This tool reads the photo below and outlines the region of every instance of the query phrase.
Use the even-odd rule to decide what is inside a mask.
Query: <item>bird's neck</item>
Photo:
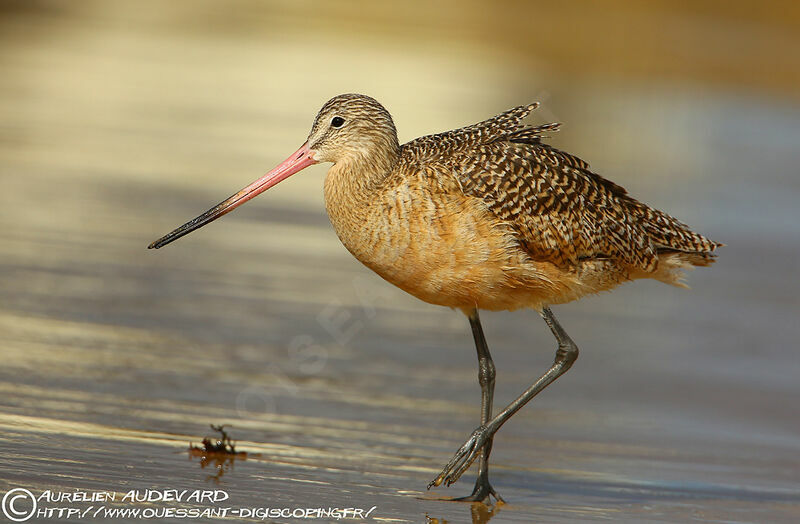
[[[344,161],[339,161],[330,168],[325,179],[324,190],[325,203],[329,218],[337,234],[347,249],[362,261],[365,254],[361,252],[367,246],[370,233],[370,223],[367,217],[375,210],[370,207],[381,205],[382,197],[389,188],[390,178],[399,157],[399,153],[391,163],[385,162],[365,161],[352,157]]]
[[[387,178],[394,169],[399,159],[400,153],[399,148],[379,155],[355,153],[339,160],[329,169],[325,181],[325,198],[330,211],[331,205],[355,205],[371,200],[375,193],[380,191],[386,182]]]

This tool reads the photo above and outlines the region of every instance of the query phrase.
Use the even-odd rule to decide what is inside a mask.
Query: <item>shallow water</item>
[[[465,9],[450,26],[445,8],[415,7],[425,16],[375,7],[356,14],[348,4],[310,10],[290,4],[212,3],[10,2],[0,22],[0,399],[0,492],[19,487],[33,491],[224,490],[232,508],[376,507],[368,522],[519,522],[628,521],[795,522],[800,520],[800,361],[797,356],[800,241],[796,148],[800,138],[800,105],[788,86],[798,41],[787,36],[793,17],[780,21],[764,12],[746,25],[735,17],[711,21],[699,12],[666,13],[665,21],[686,31],[682,43],[701,33],[716,45],[663,66],[645,65],[662,47],[630,49],[623,44],[603,71],[579,67],[595,61],[579,39],[543,49],[513,34],[484,42],[471,29],[480,25],[481,9]],[[417,302],[361,267],[339,244],[326,219],[320,189],[325,167],[313,167],[224,219],[158,252],[145,250],[147,243],[238,190],[300,145],[316,110],[328,97],[346,90],[374,94],[394,113],[402,139],[464,125],[534,98],[544,103],[533,121],[560,120],[567,124],[554,143],[583,157],[638,198],[667,210],[725,246],[716,265],[690,274],[691,292],[645,281],[554,310],[583,352],[573,369],[504,426],[494,441],[492,483],[509,503],[494,509],[434,500],[470,491],[471,472],[451,488],[424,489],[477,424],[479,399],[474,352],[466,320],[459,313]],[[551,335],[533,311],[482,315],[498,370],[496,405],[506,404],[550,364],[555,349]],[[208,424],[224,424],[248,459],[205,465],[187,450],[211,432]],[[747,77],[763,46],[775,44],[769,81]],[[653,23],[650,11],[618,5],[598,21],[624,16]],[[722,43],[743,41],[739,67],[720,51]],[[550,24],[574,20],[550,9],[539,14]],[[208,508],[222,505],[184,502],[167,506]]]

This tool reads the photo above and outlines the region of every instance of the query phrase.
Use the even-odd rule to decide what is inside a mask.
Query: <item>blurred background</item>
[[[0,439],[1,490],[225,489],[231,506],[376,508],[374,517],[394,522],[553,522],[578,520],[796,522],[800,519],[799,306],[800,5],[790,2],[451,2],[83,1],[1,0],[0,10]],[[321,195],[325,166],[312,167],[224,219],[156,253],[146,244],[239,190],[302,144],[317,110],[328,98],[343,92],[369,93],[393,113],[401,141],[474,123],[518,104],[541,101],[530,123],[564,122],[552,143],[588,161],[594,170],[725,245],[715,266],[689,274],[690,291],[645,281],[553,310],[583,351],[575,367],[505,425],[494,441],[492,483],[510,503],[492,512],[432,499],[470,493],[472,472],[454,486],[426,492],[424,488],[478,423],[480,397],[471,335],[462,314],[420,302],[383,282],[348,255],[328,224]],[[552,363],[555,341],[535,312],[485,313],[482,322],[498,369],[496,407],[508,403]],[[187,457],[187,441],[197,441],[222,422],[249,459],[208,465]]]

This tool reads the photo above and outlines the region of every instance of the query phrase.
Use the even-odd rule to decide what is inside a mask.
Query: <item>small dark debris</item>
[[[200,453],[205,454],[215,454],[234,455],[246,457],[246,452],[236,452],[235,445],[228,434],[225,430],[225,425],[216,426],[212,424],[210,426],[212,430],[220,434],[218,438],[213,439],[209,437],[205,437],[202,441],[203,447],[195,446],[190,444],[190,451],[196,454]]]
[[[190,457],[200,457],[201,461],[201,468],[205,469],[208,466],[212,465],[216,468],[217,474],[207,477],[207,480],[212,481],[218,484],[227,470],[233,467],[235,459],[246,460],[247,456],[247,452],[237,452],[233,441],[225,430],[225,425],[218,426],[211,424],[211,429],[219,434],[217,438],[205,437],[202,441],[202,446],[197,446],[191,443],[189,447],[189,453]]]

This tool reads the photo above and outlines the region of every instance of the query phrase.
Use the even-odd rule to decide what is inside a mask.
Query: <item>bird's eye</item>
[[[342,117],[336,116],[332,118],[331,122],[331,126],[336,128],[340,128],[344,125],[345,121]]]

